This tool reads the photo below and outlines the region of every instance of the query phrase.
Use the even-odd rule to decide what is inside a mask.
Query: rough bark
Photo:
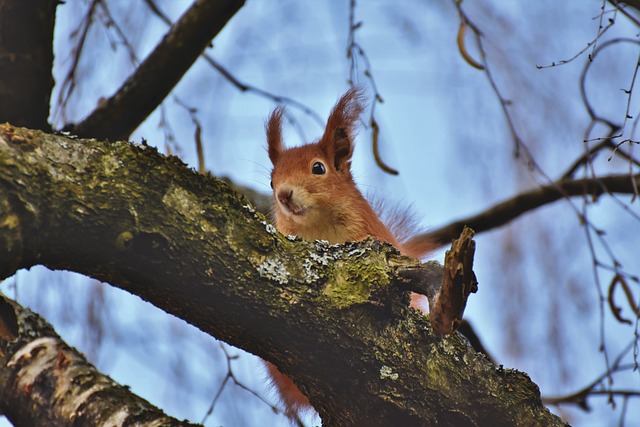
[[[542,405],[538,389],[523,372],[497,368],[472,350],[457,334],[435,338],[427,317],[407,307],[410,286],[399,276],[402,268],[416,263],[400,256],[392,247],[373,241],[335,246],[289,239],[281,235],[243,199],[218,180],[192,172],[175,158],[165,158],[152,148],[120,142],[111,144],[92,140],[71,139],[0,125],[0,277],[11,275],[16,269],[41,264],[56,269],[70,269],[121,287],[215,336],[274,363],[305,392],[327,426],[369,425],[439,425],[450,426],[483,425],[501,426],[564,425]]]
[[[471,293],[477,292],[478,284],[473,269],[473,258],[475,251],[475,243],[472,239],[474,232],[470,229],[465,227],[459,239],[454,240],[451,250],[447,251],[445,255],[445,265],[442,285],[436,297],[429,300],[431,323],[434,332],[441,335],[448,334],[457,329],[462,320],[467,301]]]
[[[233,15],[243,6],[245,0],[197,0],[170,30],[160,43],[114,95],[104,102],[84,120],[76,125],[69,125],[67,129],[78,135],[111,140],[128,139],[131,134],[162,101],[169,93],[213,39],[222,29]]]
[[[116,383],[96,370],[78,351],[66,345],[43,319],[0,294],[0,382],[0,411],[16,426],[73,426],[77,427],[134,425],[139,426],[192,426],[189,422],[177,420],[169,417],[143,399],[135,395],[126,387]]]
[[[0,0],[0,100],[0,123],[10,122],[16,125],[45,130],[51,129],[48,123],[50,97],[54,82],[52,75],[53,51],[53,32],[55,20],[55,9],[58,3],[56,0]]]

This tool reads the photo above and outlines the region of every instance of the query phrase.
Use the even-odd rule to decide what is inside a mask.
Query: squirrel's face
[[[315,228],[324,226],[326,222],[335,220],[335,207],[336,194],[343,194],[345,185],[349,182],[353,185],[350,172],[337,170],[315,143],[304,146],[288,149],[281,153],[273,169],[271,177],[271,183],[273,190],[276,214],[303,227]]]
[[[351,89],[341,97],[329,116],[324,133],[318,142],[294,148],[285,148],[282,139],[282,121],[285,110],[281,107],[275,109],[268,120],[266,128],[268,153],[273,166],[271,185],[274,192],[276,223],[278,229],[285,234],[294,234],[306,239],[323,239],[336,242],[345,241],[349,234],[344,232],[349,227],[352,196],[360,194],[356,188],[351,175],[350,166],[353,149],[353,135],[357,119],[362,109],[360,99],[362,95],[360,89]]]

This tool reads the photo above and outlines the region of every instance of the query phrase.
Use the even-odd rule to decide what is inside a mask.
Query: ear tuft
[[[349,167],[349,162],[353,153],[353,141],[357,128],[357,121],[363,109],[363,92],[361,88],[355,87],[346,92],[337,103],[330,114],[324,134],[320,141],[319,145],[332,160],[337,170],[343,171]]]
[[[271,114],[266,125],[266,132],[268,147],[268,155],[273,165],[275,165],[280,155],[284,148],[282,141],[282,119],[286,109],[282,106],[278,106]]]

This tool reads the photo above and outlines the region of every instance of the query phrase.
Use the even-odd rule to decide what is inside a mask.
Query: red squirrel
[[[269,117],[266,127],[269,157],[273,165],[271,176],[271,186],[273,190],[275,222],[277,230],[286,235],[294,235],[307,240],[325,240],[333,244],[362,240],[370,236],[394,246],[405,255],[420,259],[436,247],[430,242],[424,241],[414,242],[410,245],[402,245],[383,223],[365,198],[357,188],[350,169],[354,145],[353,141],[359,116],[363,109],[362,92],[356,88],[346,92],[336,104],[329,116],[324,134],[317,142],[293,148],[284,148],[282,138],[283,107],[276,108]],[[268,372],[286,408],[286,413],[290,418],[299,411],[311,408],[309,400],[295,385],[291,379],[280,372],[273,364],[266,362]],[[412,299],[412,306],[418,308],[417,294]]]

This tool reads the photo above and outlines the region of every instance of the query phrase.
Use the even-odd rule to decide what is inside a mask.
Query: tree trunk
[[[54,83],[52,75],[53,53],[53,33],[55,21],[55,9],[58,3],[56,0],[0,0],[0,100],[0,123],[9,122],[15,125],[45,130],[51,130],[48,123],[50,96]]]

